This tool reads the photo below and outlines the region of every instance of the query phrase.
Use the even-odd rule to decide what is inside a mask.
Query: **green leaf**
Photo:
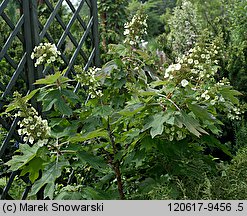
[[[63,94],[61,93],[65,93],[69,98],[69,96],[74,98],[74,101],[76,97],[72,94],[71,96],[68,92],[69,91],[61,91],[58,89],[54,89],[52,90],[46,91],[41,93],[38,98],[38,101],[42,101],[43,109],[45,111],[49,111],[52,107],[54,104],[54,108],[62,114],[67,116],[72,115],[72,110],[68,105],[65,100],[65,98]]]
[[[147,135],[149,136],[146,135],[143,139],[142,138],[140,143],[141,143],[140,149],[142,150],[143,149],[147,152],[148,152],[152,151],[153,145],[154,147],[157,143],[157,142],[156,138],[152,139],[151,136]]]
[[[218,126],[208,124],[207,127],[208,128],[212,131],[211,132],[217,135],[220,135],[221,131],[220,128],[216,127]]]
[[[196,104],[188,104],[189,109],[195,114],[195,116],[203,120],[207,120],[211,121],[215,119],[215,117],[211,115],[211,114],[207,112],[207,110]]]
[[[200,123],[195,119],[187,114],[183,111],[181,111],[181,115],[179,116],[177,116],[177,120],[181,122],[180,123],[184,125],[190,132],[198,137],[200,137],[201,133],[208,134],[205,130],[201,128]]]
[[[29,94],[22,98],[26,101],[26,102],[30,100],[40,89],[36,89],[34,90],[29,93]]]
[[[175,125],[180,128],[184,127],[183,126],[183,124],[181,120],[181,116],[179,115],[175,115],[174,119],[175,117],[174,121],[174,125]]]
[[[127,143],[132,143],[133,140],[137,141],[141,138],[140,133],[141,131],[137,128],[133,128],[127,131],[122,133],[121,136],[121,142],[125,143],[129,144]]]
[[[54,91],[54,89],[48,89],[50,90],[46,89],[42,89],[41,87],[39,94],[37,96],[37,101],[43,101],[45,97],[49,94],[53,94],[51,93],[49,92],[52,92]]]
[[[96,156],[85,151],[81,151],[80,153],[79,151],[78,157],[80,161],[81,159],[81,162],[87,163],[95,169],[99,170],[108,168],[107,164],[106,163],[103,158],[101,158],[98,156]]]
[[[44,100],[43,103],[43,110],[44,112],[49,111],[52,107],[58,100],[58,98],[55,98],[51,100]]]
[[[49,125],[52,127],[59,126],[65,127],[71,124],[69,122],[67,119],[61,118],[51,118],[50,121]]]
[[[51,134],[52,137],[56,138],[67,137],[75,135],[77,131],[78,126],[78,122],[74,122],[71,124],[69,124],[58,126],[52,129]]]
[[[111,51],[109,52],[115,54],[115,55],[117,54],[121,56],[126,56],[128,54],[129,50],[128,49],[127,50],[125,46],[121,44],[116,44],[118,45],[114,44],[110,44],[109,47]]]
[[[45,185],[48,184],[48,188],[44,190],[46,190],[46,196],[49,196],[51,199],[52,182],[53,184],[58,177],[60,177],[62,171],[64,167],[69,165],[69,162],[65,160],[61,161],[55,161],[51,163],[48,164],[45,168],[42,174],[42,178],[37,181],[36,181],[32,187],[32,192],[31,190],[30,196],[36,195],[41,188]],[[53,185],[54,188],[54,183]]]
[[[0,179],[0,187],[1,189],[5,187],[6,186],[8,181],[7,178],[3,177],[1,178]]]
[[[234,104],[239,104],[239,101],[237,97],[235,96],[239,96],[243,94],[235,90],[230,89],[233,87],[225,87],[219,90],[219,91],[222,95],[224,98],[229,100]]]
[[[146,90],[144,91],[138,91],[138,95],[141,96],[152,96],[157,95],[157,92],[155,91],[150,91]]]
[[[148,123],[144,126],[144,130],[146,130],[150,128],[151,128],[150,133],[152,138],[153,138],[158,135],[160,135],[162,134],[164,129],[164,125],[163,124],[169,120],[170,116],[169,114],[159,113],[156,114],[149,119]]]
[[[150,58],[151,57],[147,54],[148,53],[141,50],[135,50],[135,52],[139,54],[145,61],[148,61]]]
[[[6,165],[10,166],[9,170],[15,171],[21,168],[32,160],[36,156],[38,149],[39,151],[40,146],[36,145],[33,145],[31,148],[29,145],[25,144],[20,144],[19,149],[19,151],[23,154],[21,155],[16,155],[12,157],[12,159],[7,162]]]
[[[82,192],[65,191],[62,191],[62,192],[58,194],[55,198],[55,200],[80,200],[84,197],[82,197]]]
[[[133,116],[137,113],[141,111],[141,110],[145,108],[145,105],[142,103],[138,103],[136,104],[132,104],[127,106],[122,110],[118,113],[124,116]]]
[[[145,154],[145,150],[143,149],[140,150],[135,152],[132,162],[136,163],[135,164],[135,166],[136,168],[142,166],[144,159],[145,161],[145,156],[144,156]]]
[[[60,78],[58,77],[62,77],[62,76],[61,72],[56,72],[55,74],[49,75],[42,79],[37,80],[34,84],[45,84],[45,85],[57,83],[55,82]]]
[[[38,101],[42,101],[43,109],[45,111],[49,111],[55,103],[56,101],[61,100],[61,94],[59,90],[57,89],[54,89],[50,90],[42,91],[37,98]]]
[[[36,157],[30,161],[29,162],[23,169],[20,175],[23,176],[27,173],[29,173],[29,178],[31,182],[31,183],[35,183],[34,182],[39,176],[39,171],[43,169],[43,165],[44,161],[40,158],[38,157]]]
[[[147,84],[147,78],[146,74],[144,70],[140,70],[138,76],[139,79],[143,81],[144,81],[145,84]]]
[[[100,130],[96,130],[88,133],[84,135],[80,134],[77,134],[76,136],[69,138],[69,141],[72,142],[81,142],[91,139],[98,137],[102,137],[107,138],[108,136],[108,132],[106,130],[98,129]]]
[[[90,187],[86,187],[83,191],[83,197],[88,200],[88,199],[91,200],[89,199],[96,200],[102,200],[109,199],[109,197],[105,195],[105,194],[100,191],[98,191],[94,188]]]
[[[107,105],[103,105],[98,107],[97,107],[93,109],[93,113],[102,117],[106,117],[111,115],[114,110],[113,110],[111,106]]]
[[[8,105],[7,106],[6,111],[5,109],[5,113],[7,113],[18,108],[19,108],[18,102],[16,101],[13,102]],[[39,90],[40,89],[36,89],[34,90],[24,97],[22,99],[27,103]]]
[[[167,84],[167,81],[159,80],[155,81],[154,81],[150,83],[150,86],[153,88],[160,86],[163,86]]]
[[[51,182],[47,183],[47,184],[44,190],[44,197],[50,197],[48,198],[53,199],[55,188],[55,182]]]
[[[113,70],[118,68],[117,64],[116,64],[115,60],[113,60],[108,62],[102,67],[102,71],[106,72],[104,73],[107,74],[108,74],[113,71]]]
[[[15,100],[14,102],[9,104],[6,109],[5,112],[6,113],[7,113],[18,108],[19,108],[18,104]]]
[[[67,97],[67,99],[75,103],[75,102],[79,101],[79,98],[76,93],[75,93],[71,90],[65,89],[61,89],[61,94]]]
[[[69,116],[72,115],[73,111],[66,103],[64,100],[65,99],[60,98],[62,99],[56,101],[54,105],[55,106],[55,110],[56,108],[61,114]]]

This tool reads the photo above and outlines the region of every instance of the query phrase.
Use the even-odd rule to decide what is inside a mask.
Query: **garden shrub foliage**
[[[100,68],[92,68],[84,72],[79,65],[75,67],[77,74],[73,80],[63,76],[65,74],[53,63],[60,53],[53,44],[41,44],[41,53],[37,47],[31,56],[41,64],[54,68],[54,73],[36,81],[37,89],[23,98],[16,92],[14,101],[3,114],[15,114],[21,118],[18,131],[24,141],[20,145],[16,155],[6,163],[10,171],[21,170],[21,176],[28,175],[32,184],[31,197],[44,187],[44,198],[57,199],[216,199],[215,191],[219,190],[219,170],[214,157],[205,153],[205,149],[217,147],[228,155],[232,155],[227,147],[218,140],[222,133],[222,125],[221,116],[224,115],[231,120],[241,120],[244,111],[238,99],[241,94],[231,86],[227,78],[221,78],[217,75],[221,69],[220,61],[223,54],[221,45],[222,36],[203,38],[198,35],[192,24],[199,26],[196,20],[191,20],[189,32],[178,32],[185,37],[172,36],[177,28],[181,28],[182,23],[169,23],[174,26],[169,38],[182,46],[172,48],[177,55],[175,62],[167,66],[159,66],[157,56],[149,51],[144,40],[147,26],[146,16],[141,10],[124,26],[125,39],[123,43],[109,45],[109,54],[115,57]],[[224,171],[229,178],[238,170],[239,159],[245,151],[243,150]],[[187,9],[192,11],[191,17],[195,18],[190,1],[185,1],[180,9],[175,9],[175,17]],[[28,102],[34,98],[43,105],[40,114]],[[76,81],[80,88],[75,93],[73,85]],[[46,45],[53,49],[44,49]],[[229,192],[231,198],[237,198]]]

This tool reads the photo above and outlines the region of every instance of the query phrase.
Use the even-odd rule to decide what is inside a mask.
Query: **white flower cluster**
[[[189,83],[186,79],[183,79],[181,82],[182,87],[186,87]]]
[[[219,46],[217,46],[219,41],[215,40],[211,43],[207,43],[203,46],[198,44],[198,45],[188,51],[187,54],[177,59],[177,63],[171,65],[165,70],[164,77],[166,79],[170,82],[174,84],[176,89],[183,88],[189,86],[189,90],[193,90],[193,96],[199,104],[207,106],[213,106],[221,112],[227,113],[229,119],[233,120],[240,120],[243,113],[242,109],[238,105],[234,104],[234,96],[228,95],[231,94],[230,88],[232,88],[229,81],[225,78],[222,78],[220,81],[216,82],[215,78],[220,67],[218,65],[218,59],[220,59],[222,55],[222,52]]]
[[[219,93],[222,88],[222,87],[226,86],[230,86],[228,79],[224,78],[223,79],[211,86],[204,88],[196,90],[199,95],[195,99],[201,102],[209,101],[211,105],[220,104],[221,102],[224,106],[226,101],[224,97]]]
[[[206,91],[203,92],[201,96],[201,98],[205,99],[206,101],[210,99],[210,95],[207,93],[209,93],[207,89]]]
[[[48,124],[47,120],[44,120],[39,116],[37,111],[32,107],[27,109],[29,110],[28,117],[24,112],[20,111],[18,112],[17,116],[24,117],[21,121],[18,122],[20,129],[18,129],[18,134],[22,136],[23,136],[23,141],[32,144],[35,142],[42,141],[42,140],[45,141],[47,137],[50,133],[50,128],[48,125]]]
[[[203,48],[199,46],[197,46],[194,48],[189,50],[187,55],[177,60],[182,64],[183,64],[187,67],[191,68],[191,79],[195,79],[196,81],[204,79],[208,79],[214,77],[218,70],[218,57],[221,51],[220,52],[220,47],[217,46],[213,43],[206,48]]]
[[[200,95],[196,97],[196,100],[202,102],[208,102],[212,105],[220,104],[221,103],[225,103],[225,100],[223,96],[218,94],[218,93],[213,90],[211,92],[211,88],[206,89],[208,90],[202,90],[197,93],[200,94]]]
[[[171,81],[174,77],[173,73],[175,72],[176,74],[176,71],[180,71],[180,70],[182,66],[179,62],[178,64],[174,64],[168,65],[170,66],[166,69],[165,73],[164,78],[169,78]]]
[[[221,87],[226,85],[230,85],[230,83],[228,79],[223,77],[220,81],[215,84],[216,87]]]
[[[212,43],[207,46],[206,48],[202,48],[202,47],[198,45],[194,48],[188,51],[187,55],[183,55],[182,57],[177,59],[177,63],[169,66],[165,71],[164,79],[174,80],[181,84],[183,88],[190,83],[198,84],[208,80],[213,79],[219,68],[218,63],[218,56],[221,52],[219,47]]]
[[[144,48],[147,46],[147,42],[143,40],[143,38],[146,34],[147,36],[147,15],[142,12],[143,11],[138,11],[136,15],[134,15],[131,21],[124,24],[124,29],[125,27],[124,34],[126,37],[125,41],[124,42],[131,45],[132,46],[139,46]]]
[[[89,70],[81,72],[82,73],[77,73],[76,78],[76,80],[82,84],[83,85],[88,87],[88,90],[91,96],[91,98],[99,97],[103,96],[102,90],[101,89],[101,85],[99,81],[97,79],[96,74],[102,69],[93,67],[94,68],[89,68]]]
[[[204,102],[208,103],[208,102],[212,105],[218,104],[222,102],[223,104],[225,101],[225,100],[222,95],[220,95],[218,90],[219,90],[216,86],[216,84],[208,87],[200,88],[196,89],[197,97],[196,95],[196,100],[199,102]]]
[[[244,111],[240,106],[235,105],[230,101],[225,98],[224,98],[222,94],[220,94],[221,90],[224,90],[224,88],[228,88],[230,85],[230,83],[227,78],[223,78],[223,79],[216,83],[212,86],[205,89],[199,89],[197,92],[198,96],[195,99],[201,103],[209,102],[210,104],[214,106],[215,104],[219,108],[226,113],[227,113],[227,117],[231,120],[239,120],[241,119],[241,115],[245,112]]]
[[[240,107],[229,106],[227,117],[231,120],[241,120],[241,115],[244,114],[244,111],[239,108]]]
[[[62,55],[61,54],[61,52],[57,50],[57,48],[55,44],[47,43],[40,43],[38,47],[37,45],[34,49],[34,50],[31,55],[31,59],[32,59],[36,58],[35,67],[36,67],[43,64],[49,64],[53,63],[58,60],[58,56]]]

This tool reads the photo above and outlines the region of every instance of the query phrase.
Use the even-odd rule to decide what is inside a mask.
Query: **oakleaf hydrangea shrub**
[[[221,48],[218,45],[217,39],[204,43],[198,43],[185,54],[181,57],[177,58],[177,62],[163,69],[163,77],[159,77],[157,81],[149,83],[147,88],[140,91],[139,100],[136,97],[133,102],[146,100],[153,105],[153,117],[147,115],[143,122],[144,130],[151,128],[150,133],[152,137],[159,135],[163,138],[172,141],[177,140],[177,141],[185,139],[193,134],[199,138],[203,135],[208,135],[211,133],[217,135],[221,133],[220,125],[222,124],[219,118],[221,114],[227,115],[231,120],[235,119],[239,121],[244,111],[240,107],[238,99],[235,97],[241,94],[233,89],[229,82],[226,78],[219,79],[217,75],[220,69],[219,60],[222,54]],[[159,104],[159,108],[155,109],[155,104]],[[160,68],[160,73],[162,73],[162,68]],[[137,90],[133,90],[134,95]],[[151,96],[152,94],[153,98],[147,98]],[[157,119],[160,119],[159,124]],[[143,93],[146,91],[150,93]]]
[[[237,98],[240,93],[234,90],[227,79],[218,79],[217,74],[220,69],[218,59],[221,54],[221,49],[216,40],[209,40],[205,43],[195,43],[189,44],[190,49],[186,50],[174,63],[167,67],[155,65],[153,59],[155,54],[150,55],[140,43],[146,34],[146,17],[138,14],[125,27],[126,40],[122,44],[112,45],[113,59],[101,68],[94,68],[84,71],[77,67],[75,68],[78,73],[75,79],[83,89],[75,93],[71,85],[71,81],[58,72],[35,82],[46,86],[38,88],[37,99],[43,104],[43,111],[47,112],[49,123],[38,116],[36,110],[26,105],[21,104],[19,115],[22,119],[19,124],[19,134],[23,135],[27,143],[32,145],[22,145],[19,150],[23,155],[14,157],[8,163],[13,170],[21,169],[25,174],[29,172],[33,184],[31,195],[35,194],[44,186],[44,196],[53,199],[55,194],[60,198],[65,191],[60,188],[67,186],[67,192],[83,193],[88,191],[88,198],[93,199],[110,197],[114,199],[128,197],[139,192],[138,188],[150,178],[159,179],[164,175],[170,178],[162,180],[160,185],[156,185],[146,193],[153,197],[162,186],[164,195],[158,194],[162,198],[169,198],[174,187],[169,184],[170,180],[178,180],[175,193],[180,186],[181,195],[175,197],[184,198],[188,197],[184,191],[191,186],[190,181],[195,178],[193,185],[200,183],[209,191],[211,182],[203,181],[212,166],[213,157],[207,155],[203,155],[204,145],[216,146],[227,151],[217,139],[220,135],[222,123],[219,119],[219,113],[226,115],[231,111],[235,119],[240,118],[242,113],[238,106],[239,102]],[[38,63],[49,64],[48,60],[57,54],[50,53],[48,59],[36,49],[32,57],[41,58]],[[37,140],[47,138],[48,145],[39,146]],[[41,165],[38,170],[32,168],[37,165],[37,159]],[[36,181],[39,176],[39,171],[43,171],[40,179]],[[198,163],[202,169],[198,175]],[[27,157],[21,164],[17,161]],[[47,174],[51,177],[47,183]],[[50,49],[43,50],[49,53]]]

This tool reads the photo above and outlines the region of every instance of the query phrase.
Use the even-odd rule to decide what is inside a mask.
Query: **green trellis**
[[[0,80],[0,112],[4,111],[4,106],[9,104],[9,100],[15,90],[21,90],[25,94],[34,89],[34,82],[48,73],[53,73],[49,69],[41,67],[35,68],[33,60],[31,58],[31,54],[35,46],[44,41],[56,44],[61,53],[61,57],[65,64],[66,71],[65,76],[75,75],[74,66],[79,62],[86,71],[91,65],[99,66],[99,41],[98,28],[97,5],[97,0],[80,0],[76,6],[69,0],[2,0],[0,3],[0,21],[6,36],[1,38],[0,43],[1,48],[0,55],[0,64],[4,62],[7,67],[6,71],[0,71],[0,74],[9,74],[9,79],[7,83]],[[19,118],[15,118],[12,122],[9,118],[0,117],[0,126],[7,131],[3,141],[0,147],[0,160],[6,161],[6,152],[12,152],[14,142],[18,144],[21,140],[16,131],[16,126]],[[16,175],[18,175],[18,171],[10,174],[9,178],[8,182],[3,189],[0,188],[1,199],[5,199],[9,197],[8,192]],[[15,55],[9,51],[15,48],[18,43],[19,54]],[[26,198],[31,187],[27,187],[23,193],[22,199]],[[0,178],[9,175],[5,172],[0,170]],[[22,178],[26,182],[30,181],[26,178]],[[66,16],[61,16],[65,10]],[[75,90],[80,86],[76,85]]]

